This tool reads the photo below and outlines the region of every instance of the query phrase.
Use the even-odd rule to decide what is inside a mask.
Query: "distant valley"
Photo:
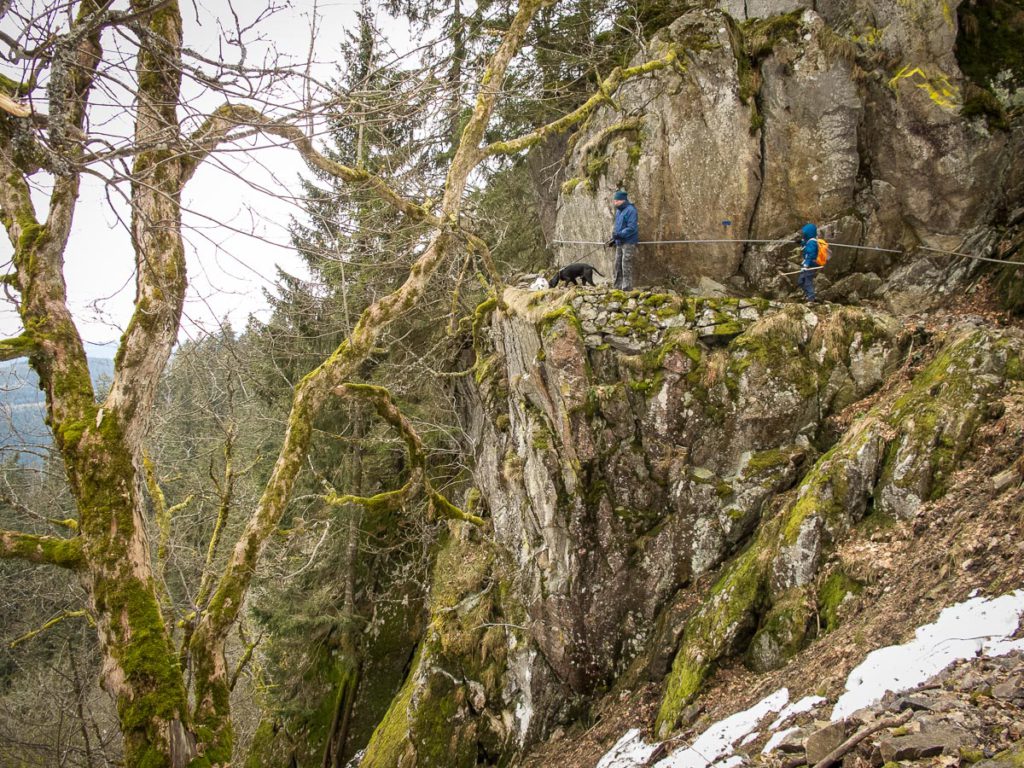
[[[9,461],[12,454],[16,455],[19,462],[30,462],[37,461],[45,449],[49,447],[53,436],[45,422],[45,397],[38,385],[38,377],[25,358],[0,364],[0,448],[3,452],[5,461]],[[88,345],[89,356],[88,362],[94,387],[99,392],[105,392],[114,377],[113,345]]]

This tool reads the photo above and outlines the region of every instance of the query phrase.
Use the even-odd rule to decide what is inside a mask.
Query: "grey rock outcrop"
[[[897,362],[909,338],[887,317],[845,308],[821,314],[757,301],[684,299],[673,294],[580,292],[553,299],[509,289],[504,295],[508,310],[496,313],[477,378],[469,428],[476,451],[474,477],[492,515],[496,540],[513,557],[537,652],[567,690],[583,695],[620,673],[652,635],[658,615],[680,587],[719,565],[756,528],[766,501],[795,482],[814,451],[811,442],[826,416],[876,388]],[[615,338],[632,340],[630,352],[616,351]]]
[[[907,251],[920,245],[953,250],[966,247],[965,236],[990,227],[1009,197],[1019,197],[1024,130],[991,128],[984,116],[966,116],[960,111],[971,87],[957,65],[958,3],[861,1],[807,4],[785,0],[728,1],[713,9],[692,10],[657,35],[638,61],[674,45],[687,50],[680,66],[622,86],[616,96],[619,111],[601,107],[572,145],[557,213],[557,239],[603,242],[610,227],[610,193],[622,184],[639,208],[643,241],[726,238],[785,242],[804,221],[816,221],[838,243],[828,277],[870,272],[885,277],[894,266],[906,266],[908,257],[843,247],[865,245]],[[792,243],[745,245],[721,243],[641,245],[635,272],[639,283],[691,287],[705,277],[732,286],[740,275],[761,295],[779,295],[793,287],[778,277],[791,253]],[[915,302],[933,303],[944,295],[931,289],[939,283],[958,284],[970,271],[952,274],[950,257],[939,257],[939,277],[925,278]],[[562,264],[582,257],[610,269],[610,252],[565,245],[557,256]]]
[[[691,12],[658,34],[651,46],[654,52],[673,44],[687,48],[685,65],[620,91],[624,114],[641,113],[640,127],[627,135],[615,135],[597,152],[585,138],[578,141],[568,163],[569,180],[563,187],[556,227],[561,240],[605,241],[611,229],[611,194],[621,183],[628,187],[641,210],[641,238],[649,241],[699,237],[722,231],[722,220],[731,220],[743,231],[757,203],[760,156],[758,139],[749,132],[754,109],[740,97],[741,84],[727,20],[717,11],[705,10]],[[675,246],[641,246],[637,267],[644,283],[667,283],[670,278],[682,278],[694,285],[702,275],[719,281],[737,273],[743,253],[739,245],[719,244],[691,251]],[[598,136],[609,131],[622,117],[604,108],[595,117],[589,130]],[[611,269],[611,256],[600,251],[587,258]],[[562,248],[561,263],[577,260],[580,249]],[[603,171],[588,170],[588,158],[595,154],[603,158]]]

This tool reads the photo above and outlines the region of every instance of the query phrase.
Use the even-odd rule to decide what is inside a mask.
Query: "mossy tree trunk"
[[[180,227],[163,226],[164,249],[143,238],[138,244],[139,295],[150,295],[159,290],[170,297],[171,312],[139,304],[121,350],[115,387],[103,405],[96,404],[84,348],[67,306],[63,259],[78,194],[83,145],[70,137],[82,134],[90,91],[101,56],[100,31],[110,18],[106,2],[82,2],[68,34],[56,43],[50,85],[50,149],[36,152],[56,178],[45,223],[38,220],[26,181],[34,164],[14,152],[12,140],[2,153],[3,177],[0,192],[4,223],[15,250],[13,284],[21,298],[19,307],[31,362],[45,394],[47,418],[78,506],[78,537],[67,542],[82,554],[72,562],[87,591],[104,655],[102,683],[115,699],[122,728],[127,765],[186,765],[195,753],[185,722],[186,692],[155,592],[134,460],[159,375],[175,337],[184,284],[182,273],[176,303],[164,275],[179,270],[176,262],[169,271],[167,254],[181,262]],[[149,14],[147,3],[136,3],[133,8],[173,41],[180,24],[176,5],[162,3],[160,12]],[[177,92],[172,76],[170,84],[155,77],[140,86],[140,102],[176,104]],[[147,108],[140,105],[140,131],[153,133]],[[164,334],[155,333],[141,321],[158,316]],[[150,198],[167,193],[155,183],[146,190]],[[138,67],[158,67],[151,57],[141,56]],[[141,213],[149,207],[141,194],[134,207]],[[68,566],[55,553],[45,561]],[[26,132],[26,126],[12,125],[11,132]],[[155,213],[168,220],[167,210]]]

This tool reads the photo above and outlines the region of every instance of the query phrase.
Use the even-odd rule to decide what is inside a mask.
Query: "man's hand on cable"
[[[611,237],[605,244],[605,246],[610,248],[616,246],[615,237]]]

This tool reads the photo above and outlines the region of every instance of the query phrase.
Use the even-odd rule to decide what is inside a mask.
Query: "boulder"
[[[959,728],[949,727],[934,727],[916,734],[886,738],[881,740],[878,745],[881,757],[886,763],[904,760],[918,760],[943,754],[956,755],[962,747],[974,744],[975,740]]]
[[[831,723],[815,731],[808,736],[805,742],[805,748],[808,765],[813,766],[841,745],[847,737],[848,729],[846,720]]]

